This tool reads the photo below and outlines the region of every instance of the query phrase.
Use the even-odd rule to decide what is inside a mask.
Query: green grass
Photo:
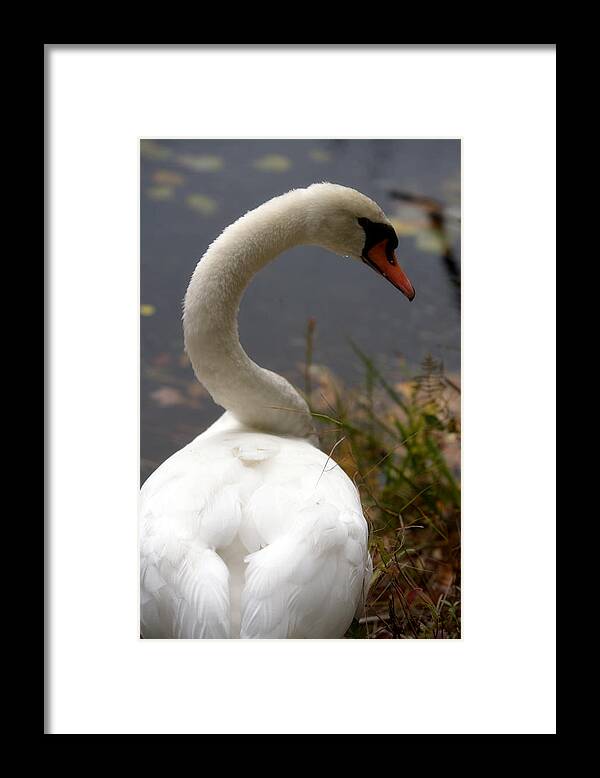
[[[371,359],[354,346],[355,353],[364,370],[364,384],[360,389],[349,391],[325,369],[311,364],[314,323],[309,323],[305,371],[306,395],[319,429],[322,446],[354,481],[360,493],[365,515],[370,525],[370,549],[375,563],[365,617],[351,625],[346,638],[460,638],[460,389],[457,381],[446,375],[440,363],[428,357],[419,373],[410,376],[401,370],[393,375],[384,374]]]

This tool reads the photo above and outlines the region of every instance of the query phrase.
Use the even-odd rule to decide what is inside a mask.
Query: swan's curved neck
[[[258,366],[247,356],[239,341],[237,319],[242,294],[255,273],[282,252],[298,244],[312,242],[305,205],[306,190],[295,190],[270,201],[248,213],[226,229],[209,248],[195,269],[186,294],[183,317],[185,346],[198,380],[205,386],[217,404],[228,410],[241,422],[253,428],[284,434],[308,437],[314,434],[314,427],[306,403],[292,386],[284,378]]]

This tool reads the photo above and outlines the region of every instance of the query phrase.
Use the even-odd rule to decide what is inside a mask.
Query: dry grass
[[[324,368],[311,364],[314,323],[310,323],[307,341],[306,394],[319,427],[323,448],[329,451],[335,447],[335,459],[354,481],[360,492],[365,514],[371,526],[370,548],[375,565],[365,617],[351,626],[346,638],[460,638],[460,395],[459,378],[445,374],[440,363],[428,358],[417,375],[407,376],[398,365],[397,375],[384,375],[370,359],[355,348],[365,372],[364,387],[349,392]]]

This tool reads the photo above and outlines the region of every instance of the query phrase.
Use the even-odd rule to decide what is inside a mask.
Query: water
[[[455,276],[460,250],[460,142],[455,140],[163,140],[141,142],[141,460],[143,480],[169,455],[183,446],[223,412],[202,392],[184,355],[181,324],[181,303],[193,269],[211,241],[230,223],[250,209],[287,190],[325,180],[354,187],[376,200],[395,224],[400,240],[397,254],[417,293],[412,303],[362,263],[346,261],[316,247],[298,247],[274,261],[256,276],[243,300],[240,316],[240,336],[245,349],[260,365],[281,373],[301,388],[307,319],[316,319],[314,361],[328,366],[350,386],[362,379],[361,367],[349,344],[350,339],[385,368],[402,359],[416,367],[427,354],[442,360],[448,370],[456,372],[460,364],[460,314]],[[442,205],[448,250],[444,260],[440,238],[425,207],[394,196],[394,192],[433,198]]]

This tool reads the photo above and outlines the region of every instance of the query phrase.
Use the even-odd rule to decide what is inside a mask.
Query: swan
[[[316,183],[271,199],[229,225],[209,247],[195,269],[185,296],[183,318],[184,344],[196,376],[225,412],[213,425],[165,461],[145,482],[140,492],[140,617],[142,638],[212,639],[231,638],[340,638],[363,608],[373,569],[368,549],[368,528],[355,484],[320,448],[307,403],[286,379],[254,363],[243,350],[238,337],[237,315],[242,294],[254,274],[283,251],[300,244],[317,244],[337,254],[363,261],[413,300],[415,291],[396,259],[397,235],[382,209],[372,200],[356,190],[332,183]]]

